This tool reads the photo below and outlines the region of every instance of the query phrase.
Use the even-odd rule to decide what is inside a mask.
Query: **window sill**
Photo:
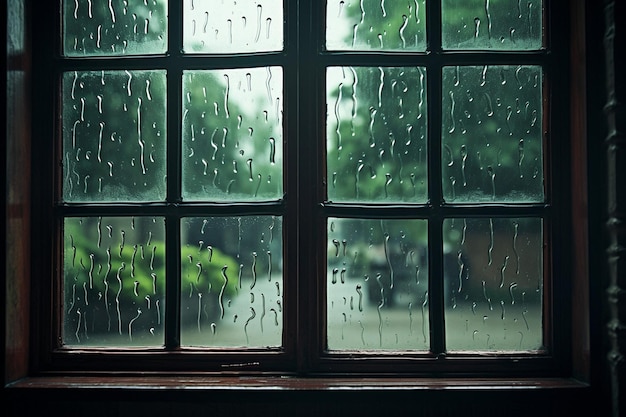
[[[103,417],[124,416],[178,417],[203,415],[299,417],[338,416],[387,416],[394,415],[502,417],[504,411],[507,417],[552,417],[556,415],[575,415],[591,403],[594,396],[590,385],[568,378],[517,379],[475,378],[374,378],[342,377],[338,378],[261,376],[256,377],[226,376],[108,376],[48,376],[27,378],[12,384],[3,391],[9,399],[9,409],[22,416],[41,416],[41,410],[63,410],[63,417],[82,417],[88,409]]]
[[[357,390],[378,391],[415,391],[500,390],[505,391],[522,389],[555,390],[572,390],[588,388],[589,384],[570,378],[417,378],[397,377],[393,378],[351,377],[332,378],[324,377],[280,377],[276,376],[262,377],[196,376],[183,377],[143,376],[45,376],[41,377],[29,377],[7,385],[6,389],[62,389],[135,390],[147,391],[154,390],[180,390],[235,391],[239,390],[268,391],[343,391]]]

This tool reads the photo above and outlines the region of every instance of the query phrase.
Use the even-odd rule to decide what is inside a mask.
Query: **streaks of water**
[[[464,187],[467,186],[466,175],[466,171],[465,173],[466,167],[466,162],[468,154],[467,149],[465,144],[464,143],[461,147],[460,151],[461,161],[461,169],[463,185]]]
[[[228,268],[226,265],[222,267],[221,272],[222,277],[224,281],[219,294],[218,300],[220,311],[220,318],[223,319],[224,317],[224,305],[223,298],[225,290],[228,284],[228,277],[226,273]]]
[[[249,344],[249,338],[247,328],[248,324],[256,317],[256,313],[253,307],[250,307],[250,311],[251,315],[250,316],[246,321],[244,325],[244,331],[246,339],[246,344],[250,345]]]
[[[478,38],[480,33],[480,26],[481,22],[480,18],[476,17],[474,20],[475,26],[474,34],[474,38]]]
[[[493,257],[492,254],[494,246],[494,234],[493,219],[489,218],[489,238],[490,238],[488,250],[488,265],[491,265],[493,261]]]
[[[519,230],[519,224],[518,222],[514,222],[514,232],[512,245],[513,247],[513,252],[516,258],[516,274],[518,274],[519,276],[520,270],[520,258],[519,254],[517,250],[517,241]]]
[[[256,274],[257,254],[258,253],[254,252],[252,254],[253,259],[252,262],[252,268],[251,266],[252,272],[252,281],[250,287],[250,289],[253,289],[256,284],[257,272]]]
[[[382,108],[382,95],[385,83],[385,73],[382,67],[378,67],[379,73],[380,73],[379,77],[378,98],[378,109]]]
[[[265,317],[266,311],[265,301],[265,297],[264,293],[261,293],[262,306],[262,310],[259,321],[260,323],[260,328],[262,334],[263,332],[263,318]]]
[[[379,344],[382,348],[382,340],[383,336],[382,333],[383,325],[382,314],[381,310],[385,304],[384,292],[384,288],[381,282],[381,274],[377,272],[376,280],[379,286],[380,290],[380,302],[377,308],[377,312],[379,320],[378,330],[379,336]]]
[[[427,290],[424,294],[424,300],[422,303],[421,307],[422,325],[422,330],[423,340],[425,344],[427,339],[426,332],[426,309],[428,302],[428,292]]]
[[[141,97],[138,97],[137,118],[137,124],[138,142],[140,149],[140,161],[142,172],[142,174],[146,175],[146,168],[144,159],[145,157],[145,144],[142,139],[142,135],[141,112],[142,101]],[[129,84],[130,86],[130,81]]]
[[[511,301],[511,305],[515,305],[515,301],[514,290],[517,288],[518,284],[514,282],[509,285],[509,292]]]
[[[342,98],[343,83],[339,83],[338,89],[338,93],[334,108],[334,113],[336,121],[336,129],[335,131],[337,139],[337,149],[340,150],[342,149],[342,138],[340,130],[341,124],[341,119],[339,110]]]
[[[487,19],[488,33],[488,38],[491,39],[492,35],[492,21],[491,17],[489,0],[485,0],[485,6],[484,6]]]
[[[452,134],[456,130],[455,119],[455,101],[454,94],[451,90],[449,93],[450,99],[450,109],[449,113],[450,117],[450,127],[448,131],[448,133]]]
[[[225,116],[227,119],[230,118],[229,105],[230,84],[230,78],[227,74],[223,74],[226,83],[225,87],[224,96],[224,104]]]
[[[390,275],[390,289],[394,289],[394,270],[392,265],[391,260],[389,249],[389,243],[390,235],[387,233],[385,233],[383,243],[385,256]]]
[[[270,67],[266,67],[267,76],[266,81],[266,87],[268,99],[268,103],[272,103],[273,101],[271,92],[271,88],[272,72]]]
[[[255,38],[255,42],[256,44],[259,40],[261,31],[262,11],[263,8],[261,4],[257,5],[257,28]]]
[[[459,268],[457,293],[461,293],[463,286],[462,287],[464,273],[465,271],[465,264],[463,260],[463,255],[461,250],[458,250],[457,255],[457,261]]]
[[[121,276],[122,271],[125,269],[125,264],[123,261],[117,271],[116,277],[119,285],[118,290],[115,297],[116,309],[118,321],[118,333],[122,336],[122,323],[120,303],[120,297],[123,287]]]
[[[518,146],[518,165],[519,177],[523,179],[522,164],[523,160],[525,156],[524,149],[524,140],[520,139]]]
[[[271,137],[269,139],[270,146],[269,159],[271,165],[274,165],[275,163],[275,157],[276,149],[275,138]]]
[[[487,301],[489,306],[489,310],[492,311],[493,309],[493,308],[490,296],[488,298],[486,286],[486,281],[483,280],[482,283],[483,296],[486,301]]]
[[[402,15],[403,22],[399,30],[399,34],[402,44],[402,48],[406,48],[406,40],[404,36],[404,32],[408,24],[408,18],[406,15]]]
[[[495,181],[496,175],[492,166],[490,165],[488,166],[487,167],[487,173],[489,177],[491,185],[491,189],[492,193],[491,199],[494,200],[496,199]]]
[[[508,263],[510,257],[508,255],[506,256],[505,256],[502,267],[500,269],[500,287],[501,289],[504,285],[505,281],[505,273]]]

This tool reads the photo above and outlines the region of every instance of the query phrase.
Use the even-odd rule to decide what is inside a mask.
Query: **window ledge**
[[[197,376],[182,377],[144,376],[45,376],[41,377],[29,377],[7,385],[6,389],[63,389],[136,390],[146,391],[155,390],[184,390],[233,391],[242,390],[265,391],[343,391],[359,390],[382,391],[414,391],[447,390],[455,391],[494,390],[508,391],[521,389],[558,390],[567,390],[588,388],[589,384],[570,378],[413,378],[405,377],[379,378],[341,377],[337,378],[321,377],[281,377],[275,376],[263,377]]]

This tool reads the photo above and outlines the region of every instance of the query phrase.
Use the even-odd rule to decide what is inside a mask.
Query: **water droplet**
[[[406,41],[404,36],[404,32],[407,26],[408,22],[408,18],[406,15],[402,15],[403,22],[399,30],[399,34],[402,44],[402,48],[406,48]]]
[[[496,198],[495,183],[495,179],[496,175],[492,167],[493,166],[488,166],[487,169],[487,173],[489,176],[491,182],[492,194],[492,200],[495,200]]]

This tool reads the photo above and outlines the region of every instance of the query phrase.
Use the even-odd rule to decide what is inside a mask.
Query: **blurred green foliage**
[[[91,335],[93,343],[101,343],[109,337],[131,336],[129,326],[134,319],[135,334],[145,337],[145,333],[162,334],[163,329],[166,283],[164,230],[162,218],[108,218],[65,218],[64,268],[65,282],[64,301],[65,305],[64,336],[65,343],[86,339],[80,335]],[[203,293],[210,305],[218,305],[218,297],[232,296],[236,293],[238,282],[238,266],[234,259],[217,248],[200,248],[187,245],[181,249],[181,291],[186,291],[190,288]],[[155,343],[163,344],[162,338]]]
[[[183,76],[183,157],[183,196],[184,200],[225,201],[275,200],[283,197],[282,141],[282,69],[277,67],[200,71],[186,71]]]

